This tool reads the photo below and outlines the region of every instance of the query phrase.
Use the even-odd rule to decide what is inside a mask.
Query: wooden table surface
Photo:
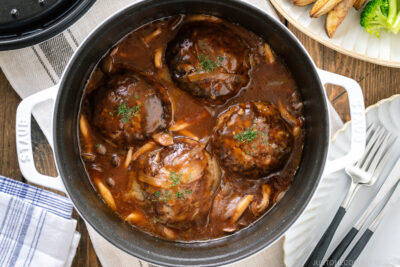
[[[362,86],[364,94],[366,106],[371,105],[382,99],[389,97],[400,92],[400,69],[395,69],[381,66],[361,61],[344,55],[325,47],[298,31],[296,28],[284,21],[304,45],[319,68],[353,78]],[[26,181],[23,177],[19,169],[17,159],[15,139],[15,115],[17,107],[21,99],[13,90],[3,73],[0,70],[0,105],[1,109],[0,116],[0,156],[0,175],[22,181]],[[42,173],[55,176],[56,172],[51,150],[44,136],[36,123],[33,123],[32,130],[32,136],[34,147],[34,155],[37,168]],[[78,221],[78,230],[82,236],[73,265],[74,266],[96,267],[101,265],[94,251],[84,223],[75,212],[74,216]],[[349,112],[347,104],[347,96],[343,89],[335,86],[327,86],[328,96],[331,101],[343,120],[346,121],[349,119]]]

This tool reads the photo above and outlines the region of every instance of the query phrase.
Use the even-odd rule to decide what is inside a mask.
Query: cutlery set
[[[393,205],[400,195],[400,158],[396,163],[389,175],[379,189],[376,195],[361,216],[328,258],[324,263],[323,259],[337,229],[351,203],[359,189],[364,186],[372,186],[376,181],[386,166],[389,158],[392,156],[396,139],[383,127],[372,123],[368,129],[367,134],[367,142],[365,151],[363,157],[356,163],[345,168],[346,173],[351,177],[352,181],[348,192],[330,224],[317,244],[304,265],[304,267],[317,266],[331,267],[339,264],[339,260],[361,229],[365,226],[368,227],[346,257],[340,266],[352,266],[362,251],[377,228],[385,214]],[[380,211],[368,226],[367,221],[382,203],[385,198],[387,199]]]

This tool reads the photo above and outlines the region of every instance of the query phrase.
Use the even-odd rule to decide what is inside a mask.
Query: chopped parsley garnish
[[[115,115],[113,113],[113,112],[110,111],[109,114],[111,116]]]
[[[161,201],[166,202],[173,199],[173,198],[176,199],[185,200],[185,196],[192,193],[192,191],[190,190],[185,190],[184,192],[178,191],[173,195],[169,190],[166,190],[164,194],[160,191],[156,191],[153,195],[157,198],[152,200],[154,202],[156,202]]]
[[[270,144],[269,140],[267,138],[266,134],[263,132],[261,132],[261,135],[263,139],[263,142],[268,145]]]
[[[157,191],[154,193],[155,199],[151,200],[155,202],[161,201],[166,202],[173,199],[179,199],[184,200],[186,195],[192,193],[192,191],[190,190],[185,190],[184,192],[180,191],[175,192],[175,194],[171,194],[173,193],[168,190],[165,190],[164,193],[160,191]],[[181,183],[182,179],[182,173],[171,172],[169,176],[173,184],[169,187],[175,187]]]
[[[175,197],[175,199],[179,199],[178,198],[182,200],[185,200],[185,196],[188,194],[190,194],[193,192],[190,190],[185,190],[185,192],[184,193],[180,192],[181,191],[176,192]]]
[[[165,198],[168,200],[171,199],[172,195],[169,191],[170,190],[166,190],[165,194]]]
[[[214,70],[214,69],[218,67],[218,65],[215,61],[211,60],[209,55],[200,54],[198,57],[198,59],[200,62],[201,68],[205,71],[210,72]]]
[[[121,116],[121,121],[125,123],[127,123],[133,118],[131,117],[136,117],[140,111],[140,107],[141,106],[137,105],[133,107],[128,107],[125,101],[118,106],[117,111],[116,111],[118,116]]]
[[[158,202],[156,201],[161,201],[166,202],[172,198],[172,194],[167,190],[166,189],[165,194],[163,194],[159,191],[156,191],[154,195],[159,199],[155,199],[152,201]]]
[[[102,144],[97,144],[96,143],[95,148],[99,148],[101,145]]]
[[[179,192],[176,192],[175,197],[176,199],[180,198],[178,199],[184,200],[185,198],[185,194],[181,192],[177,191]]]
[[[244,152],[248,155],[250,155],[250,152],[247,150]]]
[[[173,184],[171,185],[174,187],[180,184],[181,183],[182,175],[181,173],[171,172],[169,176],[169,177],[172,181]]]
[[[134,95],[135,99],[138,99],[140,97],[138,96],[140,95],[136,94]]]
[[[240,142],[251,142],[258,137],[258,132],[250,127],[247,130],[234,135],[234,139],[238,140]]]
[[[219,63],[222,63],[220,62],[224,61],[225,58],[223,56],[219,55],[217,58]]]

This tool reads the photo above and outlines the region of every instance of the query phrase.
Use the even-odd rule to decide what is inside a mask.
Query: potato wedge
[[[354,8],[358,10],[364,6],[366,2],[366,0],[355,0],[354,4],[353,5]]]
[[[310,17],[315,18],[317,18],[329,12],[339,4],[342,0],[317,0],[310,11]]]
[[[336,6],[333,10],[329,12],[326,18],[326,31],[327,35],[331,38],[335,33],[337,29],[343,21],[348,13],[350,9],[353,5],[355,0],[343,0],[341,3]]]
[[[315,2],[317,0],[291,0],[294,5],[299,6],[306,6]]]

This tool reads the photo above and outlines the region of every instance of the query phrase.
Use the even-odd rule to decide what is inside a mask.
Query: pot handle
[[[32,109],[39,103],[49,100],[55,101],[58,90],[58,85],[41,91],[22,100],[17,109],[16,118],[16,143],[19,166],[22,174],[29,182],[52,189],[64,192],[66,191],[60,176],[54,177],[43,175],[38,172],[35,166],[33,155],[31,135],[31,121]],[[48,140],[49,144],[53,149],[53,140]],[[53,116],[53,110],[50,115]]]
[[[338,85],[344,88],[348,94],[349,106],[350,106],[351,126],[351,143],[349,152],[341,158],[330,160],[328,158],[324,171],[324,175],[337,171],[355,162],[362,157],[365,149],[366,137],[366,122],[364,101],[361,87],[359,85],[355,80],[330,72],[318,69],[319,76],[323,85],[328,84]]]

